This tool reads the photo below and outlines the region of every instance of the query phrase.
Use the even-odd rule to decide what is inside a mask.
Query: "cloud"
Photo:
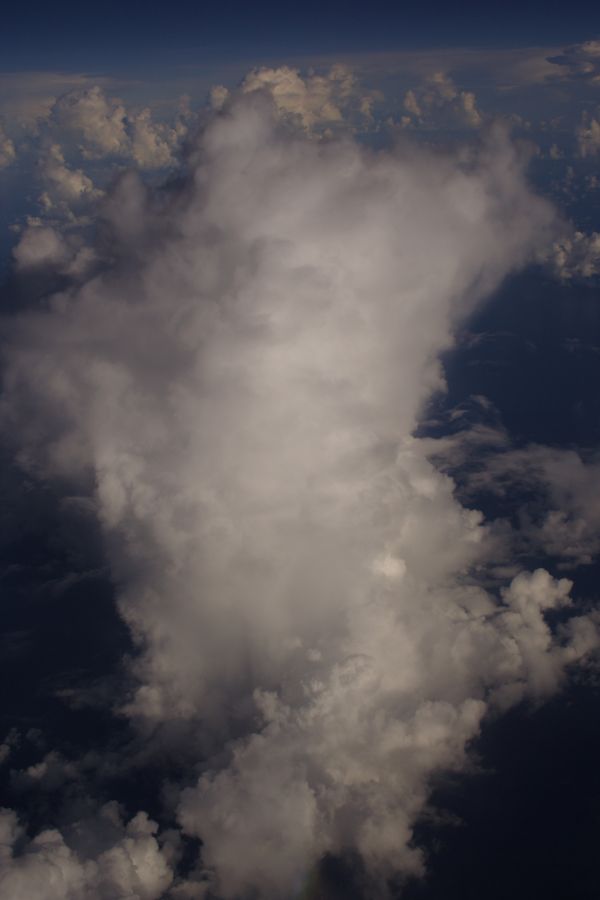
[[[39,168],[40,176],[45,189],[40,198],[42,206],[46,212],[50,211],[72,217],[75,211],[87,202],[95,201],[101,196],[101,192],[94,185],[93,181],[81,168],[73,169],[67,165],[62,148],[57,144],[52,144],[40,155]]]
[[[130,158],[138,168],[149,170],[172,166],[175,161],[174,154],[187,130],[180,115],[174,127],[153,121],[150,108],[129,112],[120,99],[107,96],[99,85],[84,90],[72,91],[60,98],[52,108],[49,120],[60,135],[70,133],[81,141],[80,149],[85,159],[102,159],[106,157]]]
[[[600,121],[585,112],[576,133],[579,153],[582,158],[596,155],[600,150]]]
[[[548,62],[561,67],[563,76],[569,78],[585,81],[595,84],[600,82],[600,41],[592,40],[569,46],[559,55],[548,57]]]
[[[90,823],[82,822],[75,825],[73,839],[67,843],[61,833],[54,829],[45,830],[31,840],[25,840],[15,812],[8,809],[0,809],[0,885],[3,895],[14,900],[31,900],[37,898],[48,900],[159,900],[172,882],[172,875],[167,852],[159,846],[156,837],[158,826],[141,811],[124,826],[115,804],[108,804],[90,829]]]
[[[450,77],[442,72],[436,72],[427,78],[422,86],[408,91],[404,99],[404,106],[410,117],[407,124],[411,123],[440,127],[479,128],[483,123],[483,118],[477,106],[475,94],[470,91],[459,91]]]
[[[266,92],[271,96],[277,109],[281,114],[292,117],[308,130],[318,127],[335,126],[351,117],[362,119],[370,117],[373,103],[378,96],[377,92],[361,89],[354,74],[346,65],[336,64],[331,67],[327,73],[322,75],[310,72],[303,78],[299,70],[284,66],[275,69],[264,67],[251,71],[244,79],[241,85],[241,93]],[[223,88],[213,88],[211,99],[216,109],[221,107],[224,99]]]
[[[554,269],[557,276],[564,281],[575,279],[589,279],[600,273],[600,233],[596,232],[589,234],[579,231],[575,231],[570,235],[564,237],[553,244],[547,259]]]
[[[0,72],[0,112],[16,131],[31,135],[37,134],[40,126],[45,122],[58,98],[68,92],[92,86],[92,80],[84,74],[47,71]],[[107,84],[109,79],[102,77],[94,79],[99,85]]]
[[[21,236],[19,241],[13,250],[13,255],[18,269],[23,270],[41,266],[50,266],[57,269],[66,260],[69,254],[64,240],[60,233],[53,228],[40,225],[27,227]]]
[[[5,133],[1,125],[0,126],[0,170],[10,165],[16,159],[16,153],[14,143]]]
[[[106,96],[99,85],[79,91],[72,91],[59,98],[52,108],[52,114],[56,119],[59,127],[73,132],[83,140],[83,153],[89,157],[111,155],[119,155],[125,152],[128,144],[128,136],[126,132],[126,110],[120,101]]]
[[[512,555],[546,556],[570,567],[592,564],[600,555],[600,496],[598,485],[600,463],[595,455],[535,444],[515,447],[506,431],[497,424],[479,422],[469,424],[452,435],[422,442],[425,452],[440,467],[458,477],[461,485],[461,496],[468,502],[484,494],[505,498],[509,496],[520,497],[518,530],[513,533]]]
[[[377,154],[349,138],[320,141],[304,133],[325,107],[286,85],[284,92],[242,89],[210,118],[190,153],[187,174],[167,186],[151,190],[131,171],[112,185],[101,207],[95,272],[46,300],[42,309],[10,322],[2,419],[23,465],[38,478],[56,481],[94,502],[118,591],[119,608],[140,650],[130,665],[134,688],[118,705],[146,737],[147,752],[180,734],[186,753],[195,755],[199,779],[175,802],[182,831],[202,839],[201,889],[193,882],[176,887],[179,897],[210,889],[224,899],[252,893],[268,899],[295,893],[323,853],[357,850],[380,888],[396,872],[422,872],[424,862],[411,833],[437,771],[462,768],[484,717],[526,698],[542,699],[558,689],[569,666],[597,646],[594,620],[572,615],[555,635],[544,618],[549,609],[567,607],[570,583],[541,570],[520,573],[495,596],[477,575],[493,563],[498,544],[478,511],[460,505],[451,479],[431,465],[421,442],[411,437],[425,402],[443,383],[438,355],[452,344],[454,327],[508,274],[536,257],[558,231],[555,212],[528,188],[521,158],[502,131],[494,131],[471,158],[404,146]],[[143,818],[99,857],[84,858],[54,831],[34,839],[4,877],[46,879],[49,854],[57,866],[57,897],[85,897],[91,886],[112,896],[158,897],[170,878],[150,824]],[[295,134],[282,108],[302,125]]]

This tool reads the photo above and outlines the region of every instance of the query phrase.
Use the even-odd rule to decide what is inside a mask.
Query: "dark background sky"
[[[78,2],[11,4],[3,11],[0,39],[0,66],[5,70],[56,68],[103,69],[186,64],[201,60],[230,60],[243,57],[359,51],[368,53],[384,50],[457,46],[536,46],[585,40],[600,30],[599,5],[578,0],[568,3],[557,0],[509,0],[494,4],[479,2],[448,3],[440,0],[425,2],[318,2],[311,0],[302,3],[246,2],[203,3],[183,2],[153,4],[109,1],[98,5]]]

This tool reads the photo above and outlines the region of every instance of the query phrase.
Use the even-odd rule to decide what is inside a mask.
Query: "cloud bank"
[[[529,190],[520,157],[502,131],[492,132],[476,152],[430,153],[403,143],[390,153],[371,153],[349,138],[316,141],[280,122],[282,96],[304,125],[324,108],[310,96],[294,94],[293,72],[275,79],[260,72],[261,87],[225,97],[190,151],[187,171],[178,182],[150,191],[135,173],[124,174],[102,202],[92,272],[10,323],[2,416],[23,466],[38,478],[63,482],[70,495],[93,498],[117,589],[119,608],[140,650],[131,664],[132,693],[117,703],[153,745],[181,739],[197,761],[197,775],[176,800],[178,827],[204,842],[197,874],[173,883],[144,813],[106,853],[135,860],[140,843],[155,879],[150,886],[131,886],[125,864],[99,865],[111,888],[95,888],[99,862],[81,862],[57,832],[46,832],[10,861],[7,877],[36,897],[47,846],[76,873],[78,896],[172,897],[271,898],[298,895],[309,872],[325,853],[358,852],[369,874],[371,898],[398,873],[420,873],[425,862],[412,841],[412,826],[425,805],[433,773],[463,767],[484,715],[558,690],[568,666],[597,646],[596,624],[586,616],[567,617],[558,632],[549,628],[546,611],[569,606],[570,583],[541,569],[486,590],[483,578],[499,549],[481,514],[458,503],[451,478],[435,469],[413,433],[424,403],[443,383],[438,354],[451,345],[454,327],[510,272],[536,257],[556,233],[553,209]],[[64,266],[65,256],[50,234],[44,232],[45,259]],[[107,118],[106,141],[118,140],[114,110]],[[10,838],[17,825],[5,814]]]

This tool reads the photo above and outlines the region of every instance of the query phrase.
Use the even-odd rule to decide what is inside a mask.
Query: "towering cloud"
[[[25,465],[40,478],[57,479],[96,503],[123,615],[140,649],[131,669],[136,689],[117,704],[155,741],[181,733],[197,759],[198,782],[182,791],[178,806],[179,827],[202,840],[202,876],[174,887],[174,896],[260,897],[293,896],[324,852],[358,851],[377,886],[397,871],[419,872],[424,862],[411,842],[413,821],[425,805],[432,772],[464,765],[466,748],[487,712],[556,690],[568,666],[596,645],[595,625],[585,617],[573,618],[554,636],[544,618],[546,610],[567,605],[570,583],[538,569],[490,592],[479,583],[497,548],[479,513],[460,506],[449,478],[435,470],[412,434],[425,400],[443,384],[438,356],[452,341],[453,327],[507,275],[541,251],[554,234],[554,212],[528,189],[521,160],[503,133],[492,133],[478,151],[446,156],[402,146],[390,153],[373,153],[348,139],[319,141],[293,131],[263,89],[228,98],[192,147],[188,172],[178,183],[150,192],[133,173],[124,176],[105,199],[93,273],[11,324],[3,415]],[[159,897],[169,879],[162,873],[155,890],[114,896]]]

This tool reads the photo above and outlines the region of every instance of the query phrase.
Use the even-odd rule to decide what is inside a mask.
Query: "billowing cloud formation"
[[[95,187],[91,178],[80,168],[75,169],[68,166],[61,148],[58,144],[53,144],[42,153],[40,159],[40,171],[45,189],[40,198],[43,208],[47,211],[61,211],[68,217],[73,217],[73,209],[77,210],[81,204],[98,198],[100,193]]]
[[[577,138],[579,153],[583,158],[593,156],[600,152],[600,120],[586,113],[582,117],[581,123],[577,130]]]
[[[589,234],[579,231],[575,231],[569,236],[565,236],[554,243],[550,252],[546,257],[553,267],[558,277],[565,281],[574,278],[592,278],[600,272],[600,233],[596,232]]]
[[[264,67],[252,71],[244,78],[240,89],[242,93],[265,92],[271,97],[280,114],[290,117],[308,130],[337,125],[354,117],[369,119],[373,102],[377,97],[377,92],[361,89],[356,78],[348,67],[337,64],[324,74],[309,73],[303,77],[298,69],[282,66],[275,69]],[[221,108],[229,93],[224,87],[215,87],[210,95],[214,108]]]
[[[81,152],[87,159],[99,159],[109,156],[129,158],[141,169],[155,169],[173,165],[175,161],[174,154],[187,129],[180,115],[173,126],[160,122],[154,122],[149,108],[129,112],[120,100],[106,95],[100,86],[96,85],[90,88],[72,91],[59,98],[50,111],[47,121],[60,133],[71,133],[80,143]]]
[[[462,494],[468,497],[488,493],[501,497],[521,492],[524,498],[519,509],[520,528],[514,536],[519,548],[535,556],[543,554],[556,558],[571,566],[591,564],[600,554],[600,493],[598,488],[600,464],[596,456],[585,456],[575,451],[534,444],[514,448],[505,429],[478,424],[447,437],[429,442],[427,446],[436,462],[448,471],[461,473]]]
[[[16,815],[12,810],[0,809],[0,890],[3,896],[16,900],[123,900],[159,900],[172,881],[169,847],[161,848],[156,839],[157,825],[141,812],[124,826],[115,804],[107,804],[95,823],[78,823],[69,842],[55,828],[43,831],[30,841],[25,841]]]
[[[18,242],[13,249],[13,256],[17,271],[24,272],[42,268],[51,269],[58,273],[69,275],[73,277],[83,275],[89,268],[95,258],[93,249],[85,245],[77,230],[72,234],[65,233],[52,226],[43,224],[40,219],[30,219],[21,234]]]
[[[549,57],[547,61],[563,68],[565,76],[595,83],[600,82],[600,41],[592,40],[569,46],[558,56]]]
[[[348,140],[321,142],[293,135],[263,91],[240,92],[207,126],[190,158],[191,174],[177,185],[152,193],[130,172],[104,200],[100,267],[94,277],[49,299],[49,309],[14,321],[7,366],[3,419],[19,443],[21,463],[42,478],[60,478],[95,501],[119,594],[120,609],[141,649],[132,670],[137,687],[122,709],[154,736],[170,724],[185,728],[186,749],[195,748],[200,778],[180,795],[180,827],[203,840],[202,860],[214,892],[223,898],[291,896],[323,853],[356,849],[381,885],[397,870],[419,872],[424,862],[411,843],[413,823],[426,800],[432,772],[459,767],[487,709],[501,710],[525,697],[543,697],[559,687],[567,666],[596,646],[596,627],[587,617],[572,617],[555,637],[543,618],[547,610],[568,605],[570,583],[540,571],[519,574],[495,596],[479,586],[474,573],[490,563],[497,548],[479,513],[458,504],[451,480],[431,466],[421,442],[411,437],[424,401],[442,382],[437,355],[451,343],[454,324],[514,269],[539,253],[554,233],[554,212],[527,187],[521,160],[502,132],[483,145],[478,155],[432,155],[406,147],[377,155]],[[178,886],[178,896],[202,896],[199,885]]]
[[[409,90],[405,95],[404,106],[409,115],[406,119],[406,124],[414,123],[440,127],[477,128],[483,124],[483,118],[477,107],[475,93],[468,91],[459,91],[450,77],[442,72],[437,72],[428,78],[424,84],[419,88]]]
[[[4,168],[11,164],[16,159],[16,153],[14,143],[5,133],[1,125],[0,126],[0,169]]]

